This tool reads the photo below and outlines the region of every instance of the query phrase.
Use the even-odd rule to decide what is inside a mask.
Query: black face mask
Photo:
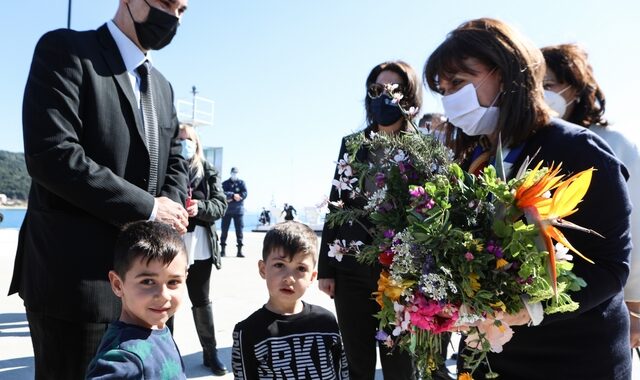
[[[159,50],[169,44],[175,35],[179,24],[179,18],[158,9],[152,6],[145,0],[150,9],[146,20],[142,22],[137,22],[133,17],[128,4],[127,5],[130,15],[133,21],[137,37],[141,47],[147,50]]]
[[[370,107],[372,114],[373,121],[378,125],[385,126],[391,125],[398,121],[402,116],[402,112],[398,104],[392,102],[392,98],[385,94],[371,100]]]

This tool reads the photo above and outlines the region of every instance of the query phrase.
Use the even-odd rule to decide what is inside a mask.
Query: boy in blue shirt
[[[114,269],[108,273],[112,289],[122,302],[122,308],[119,320],[110,324],[103,337],[96,355],[90,364],[87,373],[87,379],[122,379],[126,378],[163,379],[186,379],[182,359],[166,322],[176,311],[181,303],[186,285],[187,269],[187,259],[185,246],[179,234],[169,226],[158,222],[141,221],[128,224],[124,227],[117,240],[114,255]]]

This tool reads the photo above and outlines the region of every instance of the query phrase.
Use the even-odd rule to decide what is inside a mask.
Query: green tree
[[[31,179],[27,171],[23,153],[14,153],[0,150],[0,193],[6,194],[10,198],[21,200],[27,200],[31,181]]]

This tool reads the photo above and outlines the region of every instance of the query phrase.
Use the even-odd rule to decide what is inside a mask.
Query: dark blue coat
[[[244,214],[244,209],[243,205],[245,200],[247,196],[247,191],[246,186],[243,180],[238,179],[234,181],[230,178],[222,183],[223,190],[227,198],[228,207],[225,215],[240,215]],[[233,198],[234,194],[238,194],[243,198],[239,201],[235,201]]]
[[[577,231],[566,229],[561,230],[574,247],[596,263],[592,265],[574,254],[574,273],[586,281],[587,286],[576,293],[572,293],[572,298],[581,304],[576,312],[547,315],[539,326],[515,327],[513,338],[505,344],[503,353],[488,355],[492,370],[500,374],[500,379],[568,379],[619,380],[631,378],[631,353],[629,339],[629,317],[623,298],[623,288],[629,273],[629,255],[631,250],[630,229],[630,219],[631,205],[626,185],[627,171],[604,140],[588,130],[558,119],[553,119],[551,125],[539,130],[529,138],[520,157],[520,163],[527,155],[532,156],[539,150],[532,164],[542,159],[546,165],[562,163],[562,174],[573,174],[591,167],[596,168],[589,189],[583,201],[576,207],[580,210],[567,218],[571,222],[594,230],[605,236],[605,239]],[[517,161],[513,167],[517,168],[521,165]]]

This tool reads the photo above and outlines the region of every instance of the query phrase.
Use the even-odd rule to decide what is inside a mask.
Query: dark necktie
[[[156,111],[153,100],[153,95],[150,68],[150,63],[146,61],[136,69],[140,77],[140,99],[143,116],[146,143],[149,154],[150,162],[148,188],[148,192],[155,197],[157,188],[158,166],[158,125]]]

